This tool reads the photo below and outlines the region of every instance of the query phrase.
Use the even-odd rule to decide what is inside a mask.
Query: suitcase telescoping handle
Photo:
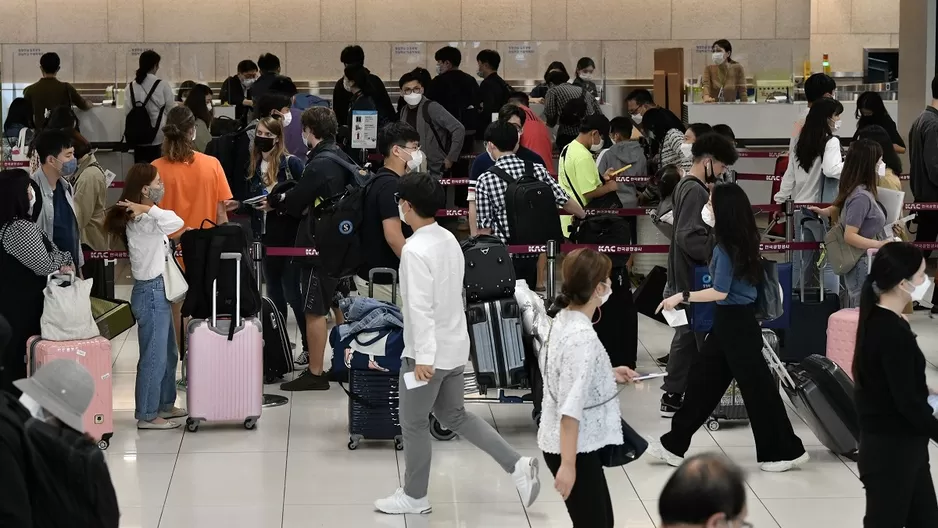
[[[220,258],[221,261],[233,260],[236,266],[235,289],[235,308],[231,318],[232,328],[238,328],[242,323],[240,314],[241,294],[241,262],[242,254],[233,252],[222,252]],[[212,321],[211,323],[213,328],[218,328],[217,321],[217,283],[218,281],[217,277],[213,280],[212,289]]]
[[[799,277],[800,285],[800,298],[802,303],[806,302],[805,292],[806,274],[806,270],[804,258],[805,251],[803,250],[798,252],[799,256],[801,277]],[[803,216],[800,221],[801,227],[801,235],[800,242],[805,242],[806,224],[812,222],[819,222],[823,229],[824,223],[816,214],[812,213],[806,209],[802,209],[803,212],[807,212],[815,216]],[[825,298],[824,272],[823,267],[818,268],[819,298],[819,303],[823,303]]]
[[[374,296],[374,277],[379,274],[384,275],[388,275],[392,278],[391,282],[392,292],[391,296],[392,303],[397,303],[397,293],[398,275],[397,271],[391,268],[379,267],[370,269],[368,280],[369,284],[368,289],[369,298]]]

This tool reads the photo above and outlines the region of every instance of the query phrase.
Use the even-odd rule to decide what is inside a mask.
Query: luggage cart
[[[465,403],[506,404],[533,404],[533,400],[525,400],[522,396],[510,395],[505,391],[517,389],[509,389],[501,388],[492,390],[497,390],[497,396],[493,397],[488,396],[489,389],[479,386],[474,372],[468,372],[464,374],[464,390],[466,395],[471,397],[465,398]],[[448,429],[431,413],[429,417],[431,435],[436,439],[442,441],[446,441],[450,440],[456,436],[456,432]],[[531,414],[536,424],[538,424],[540,416]]]
[[[509,404],[534,404],[534,399],[526,400],[521,396],[509,394],[505,391],[529,390],[536,395],[540,391],[540,371],[539,366],[534,371],[534,379],[528,379],[528,386],[492,389],[479,385],[475,372],[464,372],[464,390],[467,397],[464,403]],[[555,299],[556,287],[556,259],[559,252],[559,243],[553,240],[548,242],[546,247],[547,261],[547,273],[546,290],[543,294],[543,299]],[[456,432],[449,430],[431,413],[429,417],[431,435],[436,439],[442,441],[448,441],[456,436]],[[532,410],[532,418],[537,428],[540,421],[540,413],[536,410]],[[496,397],[488,397],[489,390],[497,390]],[[530,345],[529,336],[524,336],[525,348]]]

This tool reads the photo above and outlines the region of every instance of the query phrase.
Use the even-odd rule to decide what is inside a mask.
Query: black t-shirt
[[[358,271],[358,276],[368,281],[368,271],[379,266],[398,270],[401,261],[384,238],[383,221],[389,219],[395,219],[399,218],[398,206],[395,202],[394,195],[397,191],[399,175],[387,168],[382,167],[374,176],[375,180],[370,185],[366,195],[362,231],[362,238],[365,254],[364,263]],[[386,284],[390,282],[388,276],[375,276],[375,284]],[[409,237],[412,233],[411,228],[402,222],[402,230],[405,237]]]

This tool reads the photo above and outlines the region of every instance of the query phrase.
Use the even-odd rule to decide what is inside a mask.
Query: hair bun
[[[177,125],[173,124],[166,124],[162,129],[164,135],[172,137],[177,137],[181,135],[181,131]]]

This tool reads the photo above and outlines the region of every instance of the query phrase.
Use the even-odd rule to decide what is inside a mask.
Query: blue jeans
[[[151,421],[158,417],[158,413],[170,411],[173,407],[176,399],[175,377],[178,360],[178,353],[174,330],[171,304],[166,300],[163,278],[159,277],[151,280],[135,282],[131,297],[131,307],[138,325],[139,353],[135,391],[135,416],[137,420]]]
[[[806,286],[817,283],[812,277],[816,272],[819,253],[816,249],[806,251],[795,251],[792,258],[792,266],[793,276],[792,285],[794,290],[800,287],[802,276],[802,259],[804,263],[804,277],[807,281]],[[801,219],[805,217],[800,210],[796,210],[793,216],[795,241],[816,242],[823,242],[826,231],[826,224],[816,221],[808,221],[802,229]],[[826,260],[822,267],[823,283],[826,290],[835,294],[839,294],[839,279],[828,262]]]
[[[869,272],[869,255],[863,255],[854,268],[849,271],[844,275],[844,279],[847,291],[849,295],[849,303],[847,307],[852,308],[859,307],[862,289]]]
[[[297,323],[299,327],[304,351],[308,351],[308,344],[305,329],[305,316],[300,289],[300,279],[298,266],[291,262],[289,258],[273,257],[264,259],[264,264],[267,289],[267,295],[283,316],[286,323],[287,317],[287,304],[292,308]]]

